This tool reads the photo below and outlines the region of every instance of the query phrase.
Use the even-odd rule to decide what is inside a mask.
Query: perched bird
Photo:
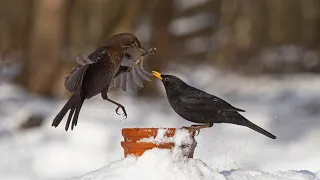
[[[203,128],[212,127],[214,123],[229,123],[238,125],[245,126],[262,134],[273,139],[277,137],[258,126],[251,122],[237,112],[245,112],[244,110],[234,107],[225,101],[213,95],[207,93],[191,86],[187,84],[183,81],[177,77],[172,75],[162,75],[160,72],[152,71],[153,75],[162,81],[165,88],[168,100],[171,106],[175,112],[185,119],[189,121],[202,124],[200,125],[192,125],[195,129],[199,128]]]
[[[78,117],[83,103],[85,99],[88,99],[101,93],[102,98],[118,106],[115,111],[118,115],[119,108],[121,108],[126,119],[127,115],[124,106],[119,103],[112,100],[108,97],[108,93],[109,87],[115,77],[123,75],[130,77],[131,79],[126,80],[141,87],[141,81],[148,79],[146,72],[142,70],[140,66],[131,67],[130,65],[135,63],[131,56],[125,51],[130,48],[136,48],[145,55],[148,52],[142,47],[139,41],[133,34],[127,33],[121,33],[113,36],[101,47],[96,50],[86,57],[79,58],[77,59],[78,65],[69,75],[65,80],[65,88],[69,91],[74,93],[54,119],[51,126],[57,127],[69,110],[70,110],[65,129],[67,132],[72,118],[71,131],[77,125]],[[129,70],[130,68],[130,72],[126,72]]]

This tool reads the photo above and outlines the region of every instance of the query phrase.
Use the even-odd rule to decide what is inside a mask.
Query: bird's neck
[[[179,90],[173,89],[166,89],[166,91],[168,98],[173,99],[176,97],[178,97],[182,94]]]
[[[184,93],[187,88],[188,90],[189,86],[187,84],[183,83],[182,83],[180,84],[178,85],[180,86],[176,86],[168,87],[166,88],[167,96],[174,97],[178,97]]]

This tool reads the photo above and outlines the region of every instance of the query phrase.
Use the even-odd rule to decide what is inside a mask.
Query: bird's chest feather
[[[101,89],[107,88],[110,84],[115,75],[119,68],[120,67],[121,55],[115,56],[117,55],[114,55],[111,60],[111,56],[110,58],[103,59],[96,63],[91,65],[90,66],[87,71],[84,82],[83,83],[84,88],[87,93],[87,98],[89,98],[98,94],[103,90]]]
[[[179,95],[169,95],[168,98],[168,100],[170,104],[174,111],[180,115],[181,116],[185,118],[189,118],[185,116],[187,116],[188,107],[181,101],[181,100]]]
[[[121,61],[124,55],[124,52],[120,52],[108,51],[109,61],[105,62],[106,64],[106,69],[105,69],[108,75],[112,76],[112,79],[119,69],[121,64]]]

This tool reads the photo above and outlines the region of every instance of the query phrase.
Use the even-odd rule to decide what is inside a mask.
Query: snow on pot
[[[121,142],[121,146],[123,147],[124,151],[124,156],[131,155],[140,156],[146,151],[155,148],[165,149],[169,149],[173,151],[173,153],[177,153],[181,155],[186,157],[193,158],[194,151],[197,144],[196,139],[195,141],[194,137],[196,133],[196,130],[180,128],[179,129],[175,128],[122,128],[122,134],[125,140]]]

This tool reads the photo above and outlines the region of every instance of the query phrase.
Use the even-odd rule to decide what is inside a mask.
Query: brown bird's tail
[[[243,121],[243,126],[245,126],[264,135],[272,139],[276,139],[276,136],[267,131],[251,122],[247,119],[239,114],[241,117]]]
[[[70,110],[68,118],[66,123],[65,130],[67,131],[69,127],[71,120],[72,116],[73,117],[71,129],[72,131],[75,125],[76,127],[77,123],[79,114],[83,103],[85,98],[83,97],[85,96],[81,96],[80,93],[75,92],[67,102],[61,110],[54,119],[52,123],[52,126],[57,127],[60,123],[69,110]]]

